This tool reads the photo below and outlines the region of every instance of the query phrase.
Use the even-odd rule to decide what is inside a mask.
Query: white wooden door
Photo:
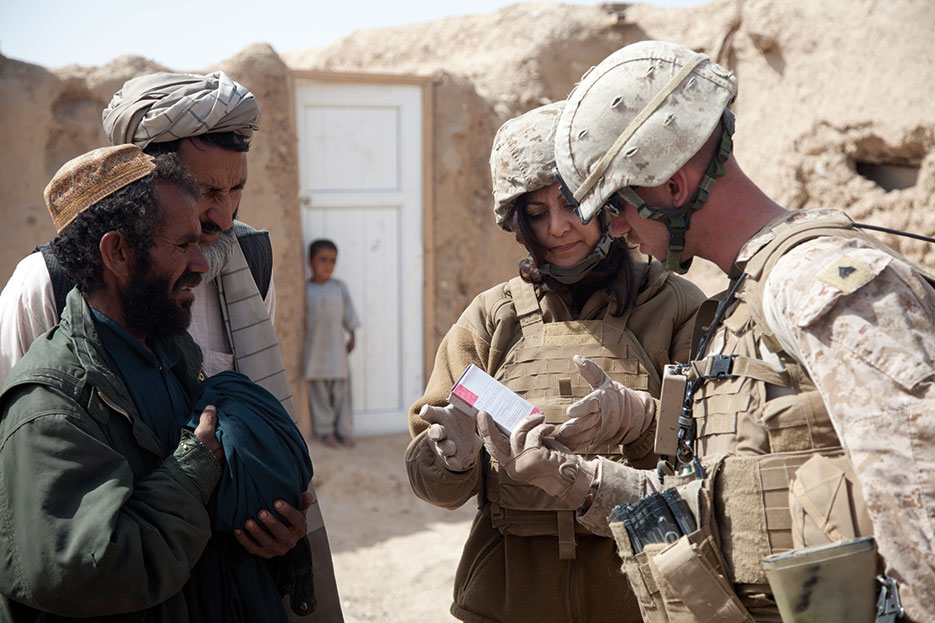
[[[309,242],[320,237],[333,239],[339,251],[334,276],[346,282],[361,322],[350,363],[355,435],[379,434],[407,430],[406,410],[424,389],[423,366],[422,109],[421,86],[347,83],[298,79],[295,84],[303,234],[306,255]]]

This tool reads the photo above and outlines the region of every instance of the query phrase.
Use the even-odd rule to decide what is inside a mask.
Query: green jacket
[[[154,436],[139,417],[124,383],[108,369],[88,304],[77,291],[70,292],[60,325],[37,339],[23,359],[11,371],[0,390],[0,621],[37,621],[37,610],[53,615],[41,620],[66,621],[73,617],[94,617],[94,621],[189,621],[189,614],[183,589],[212,532],[206,505],[220,478],[221,468],[207,449],[188,432],[171,455],[164,457]],[[190,394],[196,389],[201,363],[200,351],[185,333],[170,346],[181,351],[184,372],[179,375]]]

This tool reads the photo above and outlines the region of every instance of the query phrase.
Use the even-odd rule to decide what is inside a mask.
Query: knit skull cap
[[[156,167],[153,157],[146,154],[137,146],[129,144],[99,148],[68,161],[59,169],[45,189],[44,198],[57,232],[61,233],[81,212],[122,188],[150,174]]]
[[[663,184],[703,146],[737,92],[737,81],[732,72],[684,46],[660,41],[643,41],[621,48],[588,72],[570,94],[556,128],[555,145],[556,164],[562,179],[579,204],[579,214],[583,221],[590,220],[618,189],[629,186],[657,186]]]

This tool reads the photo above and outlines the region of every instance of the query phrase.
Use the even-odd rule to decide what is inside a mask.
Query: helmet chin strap
[[[540,273],[544,276],[550,276],[562,284],[569,285],[579,282],[583,278],[602,260],[607,256],[614,239],[609,222],[602,237],[591,253],[581,261],[571,266],[563,267],[548,263],[544,263],[538,267]]]
[[[734,115],[726,108],[722,117],[723,130],[717,151],[709,164],[694,196],[690,202],[674,209],[668,209],[649,206],[629,186],[616,191],[624,200],[636,206],[640,217],[661,222],[665,225],[669,233],[669,245],[665,265],[666,270],[680,274],[684,274],[690,268],[693,257],[681,263],[680,258],[685,248],[685,235],[690,226],[691,214],[699,209],[707,200],[716,180],[724,175],[725,171],[724,165],[732,152],[732,136],[734,129]]]

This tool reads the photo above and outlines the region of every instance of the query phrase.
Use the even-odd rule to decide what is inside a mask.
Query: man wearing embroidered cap
[[[69,294],[60,325],[35,343],[7,376],[0,391],[0,615],[3,621],[68,620],[107,617],[107,621],[187,621],[194,602],[184,588],[211,534],[210,499],[220,477],[223,453],[215,436],[217,413],[213,406],[206,407],[193,434],[180,428],[187,418],[202,356],[185,330],[191,316],[192,291],[208,267],[201,251],[195,185],[173,154],[152,158],[131,144],[95,150],[65,164],[46,189],[46,200],[59,235],[52,242],[53,251],[77,287]]]
[[[699,324],[692,365],[671,371],[674,407],[668,410],[665,387],[660,419],[655,451],[663,457],[656,473],[611,464],[591,483],[598,488],[589,506],[579,508],[578,521],[593,530],[609,532],[605,519],[616,504],[637,502],[649,492],[676,485],[684,497],[698,501],[699,529],[688,549],[653,550],[652,570],[619,521],[612,523],[627,573],[647,621],[728,620],[776,621],[776,604],[760,560],[769,555],[860,536],[872,530],[890,582],[896,581],[908,617],[927,621],[935,609],[935,402],[935,294],[930,276],[854,225],[841,211],[788,211],[771,200],[746,176],[731,153],[733,117],[727,107],[736,93],[737,81],[729,71],[685,47],[650,40],[621,48],[587,74],[568,97],[555,133],[557,172],[584,222],[606,209],[612,213],[612,231],[679,272],[696,256],[710,260],[732,278],[730,289],[710,301],[710,313]],[[557,464],[553,449],[537,444],[534,433],[505,447],[500,434],[484,418],[479,422],[487,447],[511,476],[522,481],[525,470],[543,482],[541,465]],[[703,535],[720,544],[720,554],[710,558],[711,578],[680,576],[699,555]],[[601,418],[621,419],[618,406],[601,404]],[[811,602],[818,605],[828,592],[812,587]],[[695,551],[675,564],[676,553]]]
[[[113,144],[133,143],[149,154],[175,153],[193,176],[199,188],[198,214],[201,224],[202,246],[209,268],[194,294],[189,332],[204,354],[204,370],[210,376],[231,368],[243,373],[276,396],[294,419],[295,410],[272,320],[275,298],[272,276],[272,252],[268,235],[235,219],[247,177],[247,152],[258,125],[259,110],[254,94],[222,72],[203,75],[162,72],[133,78],[123,85],[103,112],[104,132]],[[0,379],[40,334],[57,324],[65,296],[73,284],[58,266],[47,244],[20,262],[0,296]],[[338,621],[342,618],[328,542],[319,505],[311,488],[302,511],[286,506],[295,523],[287,527],[268,511],[238,533],[238,540],[251,553],[267,558],[285,555],[308,531],[311,543],[318,608],[310,620]]]

